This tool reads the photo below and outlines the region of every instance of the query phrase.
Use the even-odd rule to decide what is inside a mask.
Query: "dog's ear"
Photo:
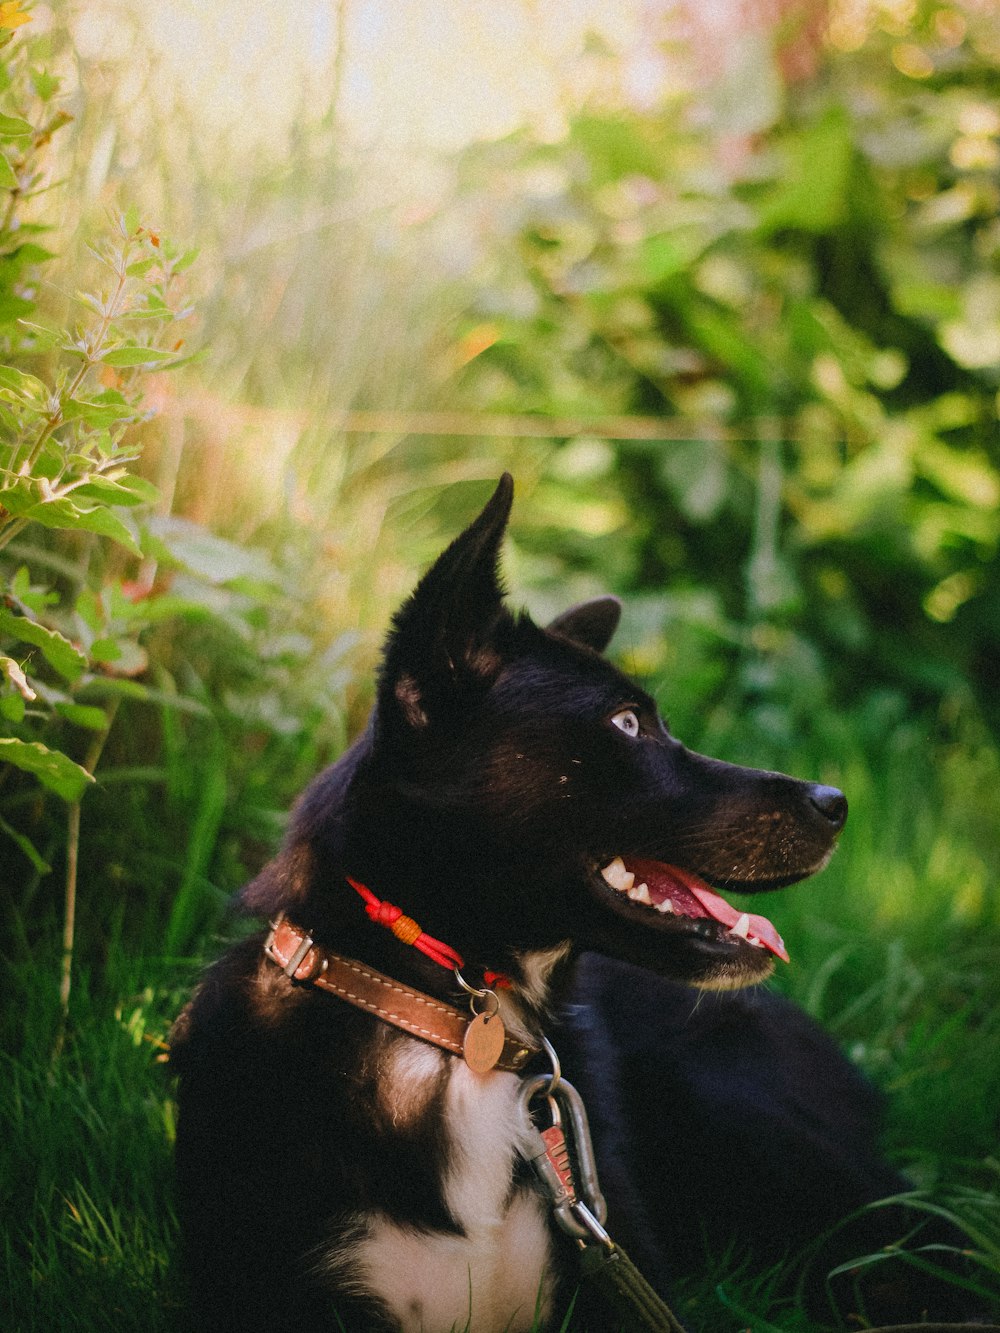
[[[404,721],[415,728],[425,724],[435,705],[453,701],[458,694],[488,685],[499,671],[501,660],[497,642],[498,625],[511,620],[503,605],[503,592],[498,573],[499,553],[513,498],[513,479],[507,472],[501,478],[491,499],[473,523],[443,552],[396,615],[387,641],[380,683],[379,712],[384,721],[401,714]]]
[[[611,595],[605,595],[576,604],[559,615],[547,625],[548,630],[572,641],[590,648],[602,654],[612,639],[620,620],[622,609],[622,601]]]

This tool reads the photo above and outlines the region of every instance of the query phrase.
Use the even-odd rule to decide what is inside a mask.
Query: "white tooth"
[[[619,891],[628,891],[634,885],[634,875],[626,869],[621,857],[617,857],[601,871],[602,876],[609,885]]]
[[[644,904],[652,906],[652,900],[646,883],[642,883],[635,889],[635,899]]]
[[[656,909],[660,912],[666,914],[673,914],[673,907],[671,899],[667,898],[656,904]]]
[[[761,940],[755,936],[748,934],[746,938],[748,943],[753,946],[759,948],[764,948],[763,944]]]
[[[747,940],[749,928],[749,915],[745,913],[739,917],[737,922],[733,925],[728,933]]]

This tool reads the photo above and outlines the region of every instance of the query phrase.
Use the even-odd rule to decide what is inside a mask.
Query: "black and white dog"
[[[386,645],[375,710],[365,734],[300,799],[283,850],[242,893],[248,911],[281,919],[265,953],[263,933],[237,944],[210,970],[173,1031],[172,1061],[179,1074],[178,1193],[199,1324],[210,1328],[493,1333],[557,1326],[578,1281],[572,1242],[553,1231],[549,1210],[526,1169],[521,1069],[566,1012],[556,1043],[587,1096],[610,1209],[608,1229],[630,1248],[661,1290],[728,1236],[765,1240],[772,1254],[804,1243],[849,1211],[902,1185],[874,1151],[875,1097],[812,1024],[774,996],[733,994],[768,975],[784,945],[766,918],[733,910],[717,890],[774,890],[819,871],[829,858],[848,809],[839,790],[695,755],[667,732],[649,695],[602,657],[620,613],[612,597],[574,607],[545,629],[505,608],[496,568],[513,492],[506,475],[482,513],[439,558],[397,615]],[[464,982],[480,992],[479,1039],[498,999],[500,1046],[466,1061],[452,1011],[469,1012],[452,964],[459,958]]]

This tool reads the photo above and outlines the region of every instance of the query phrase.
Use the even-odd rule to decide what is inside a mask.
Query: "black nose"
[[[840,790],[830,786],[815,784],[810,787],[809,796],[810,802],[819,813],[838,831],[843,827],[847,817],[848,807],[846,798]]]

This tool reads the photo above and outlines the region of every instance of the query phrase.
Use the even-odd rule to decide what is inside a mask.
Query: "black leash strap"
[[[581,1268],[584,1278],[590,1282],[616,1317],[615,1333],[688,1333],[685,1328],[643,1276],[622,1248],[613,1242],[609,1245],[586,1245],[581,1253]]]

